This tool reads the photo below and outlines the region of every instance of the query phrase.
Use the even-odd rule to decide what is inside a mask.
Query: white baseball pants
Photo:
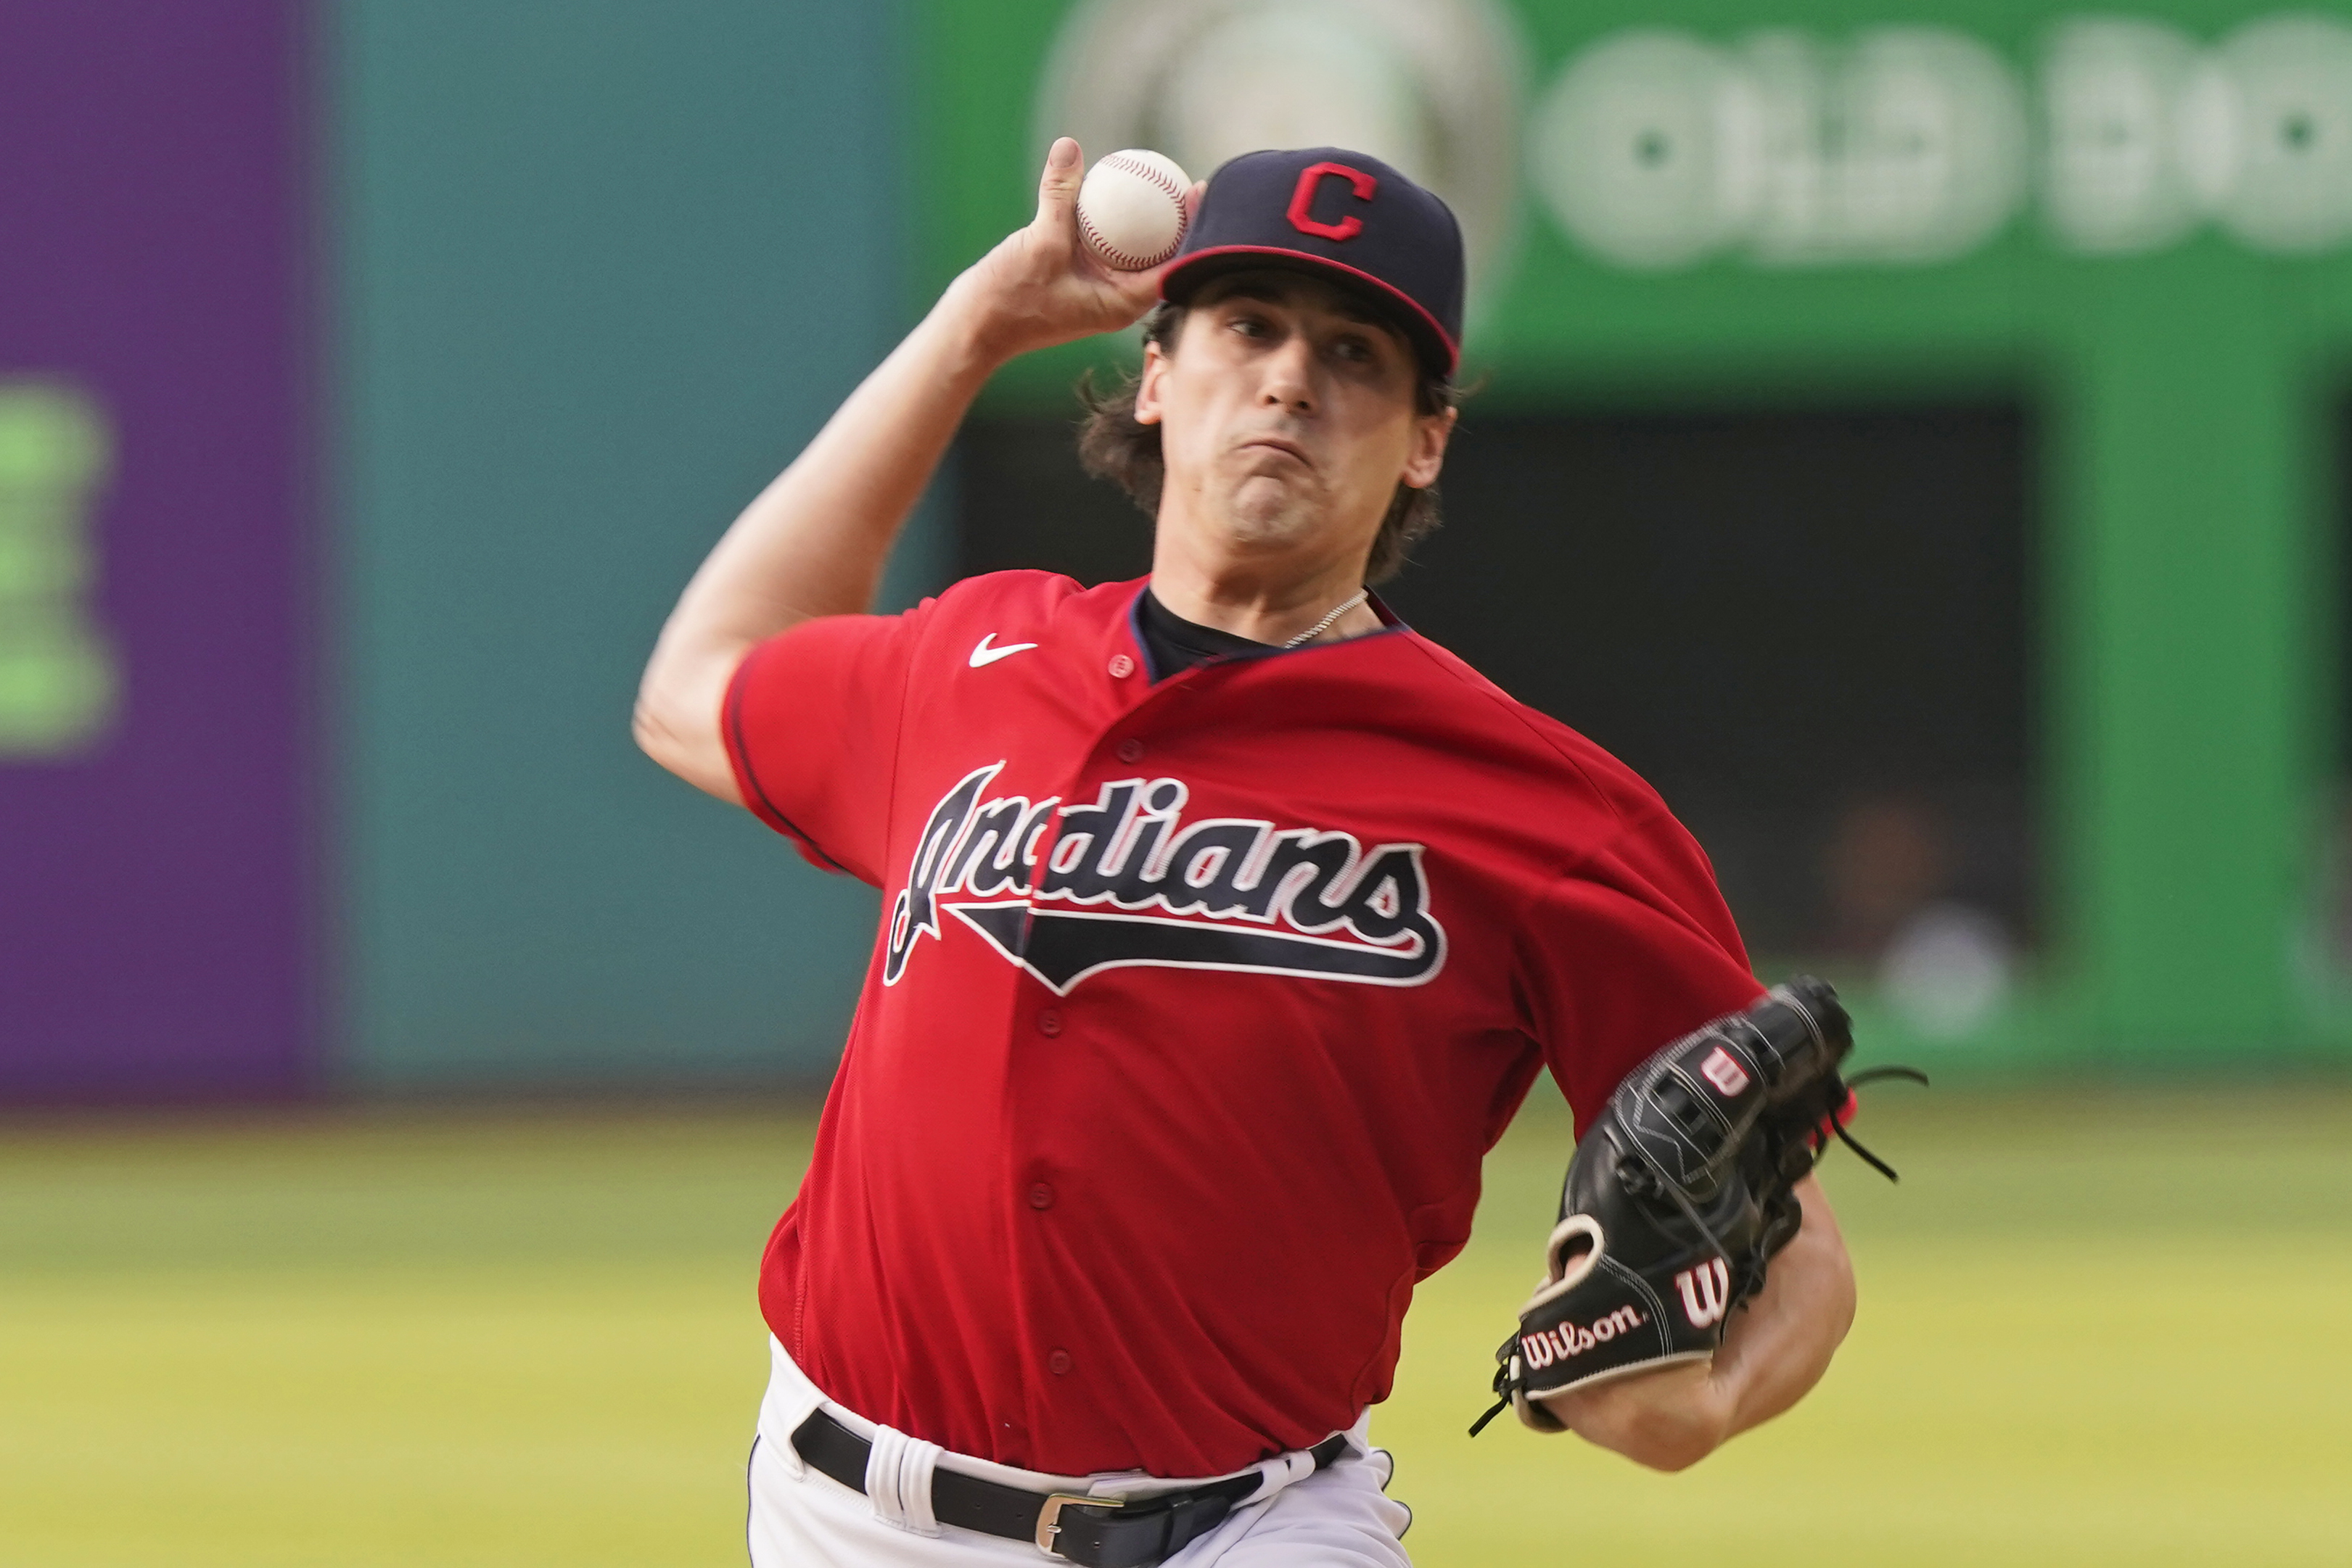
[[[824,1398],[772,1337],[772,1369],[748,1471],[748,1540],[752,1568],[972,1568],[1015,1563],[1034,1568],[1048,1560],[1034,1544],[939,1524],[929,1515],[929,1476],[934,1466],[1033,1490],[1139,1498],[1210,1480],[1160,1481],[1135,1473],[1082,1478],[1046,1475],[954,1454],[867,1420]],[[1265,1478],[1258,1492],[1212,1531],[1165,1561],[1172,1568],[1410,1568],[1401,1539],[1412,1517],[1407,1507],[1384,1496],[1391,1459],[1366,1441],[1368,1418],[1350,1430],[1351,1452],[1318,1472],[1309,1456],[1290,1452],[1256,1467]],[[819,1406],[874,1445],[865,1495],[805,1465],[791,1445],[791,1434]]]

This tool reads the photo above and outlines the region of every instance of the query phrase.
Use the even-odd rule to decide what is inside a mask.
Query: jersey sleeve
[[[1620,1081],[1652,1052],[1716,1017],[1744,1008],[1764,990],[1751,973],[1742,942],[1704,854],[1679,824],[1662,810],[1646,822],[1626,829],[1610,847],[1563,874],[1535,902],[1521,931],[1523,1006],[1555,1080],[1570,1102],[1580,1137]]]
[[[812,864],[879,885],[885,861],[887,827],[912,653],[931,601],[897,616],[845,615],[810,620],[759,644],[745,657],[730,684],[722,718],[724,739],[743,800],[765,823],[788,836]]]

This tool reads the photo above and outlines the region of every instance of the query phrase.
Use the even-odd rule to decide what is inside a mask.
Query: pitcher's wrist
[[[976,387],[1019,351],[1009,345],[1012,327],[970,271],[951,283],[925,319],[920,330],[932,340],[932,351],[940,360],[939,369],[951,381],[969,381]]]

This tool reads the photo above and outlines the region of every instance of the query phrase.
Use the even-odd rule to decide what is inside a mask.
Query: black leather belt
[[[1145,1499],[1128,1500],[1062,1493],[1044,1494],[971,1477],[940,1467],[934,1469],[931,1489],[932,1513],[941,1522],[1007,1539],[1032,1542],[1048,1555],[1090,1568],[1151,1568],[1222,1521],[1236,1505],[1256,1491],[1262,1478],[1252,1473]],[[808,1464],[842,1484],[863,1494],[870,1445],[820,1407],[792,1434],[792,1446]],[[1319,1471],[1349,1451],[1346,1435],[1337,1434],[1308,1450]]]

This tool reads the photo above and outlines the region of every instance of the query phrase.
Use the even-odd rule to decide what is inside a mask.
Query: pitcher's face
[[[1436,478],[1453,415],[1417,413],[1419,367],[1408,340],[1343,287],[1298,272],[1271,268],[1241,272],[1205,285],[1191,302],[1172,352],[1149,343],[1135,409],[1139,422],[1160,423],[1164,466],[1160,525],[1207,530],[1213,538],[1200,541],[1240,553],[1301,552],[1320,559],[1367,554],[1400,484],[1423,488]]]

